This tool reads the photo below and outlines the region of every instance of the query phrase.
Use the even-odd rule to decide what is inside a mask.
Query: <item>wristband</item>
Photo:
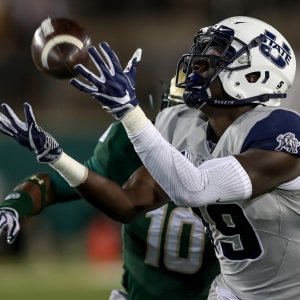
[[[20,182],[23,183],[27,181],[30,181],[36,183],[39,187],[41,191],[42,196],[41,211],[44,207],[46,202],[46,186],[44,180],[39,178],[35,175],[25,178],[23,181]]]
[[[136,107],[128,112],[121,120],[122,123],[128,135],[131,135],[136,133],[146,126],[150,121],[146,116],[142,109],[138,106],[136,106]]]
[[[66,154],[64,152],[59,159],[53,163],[48,164],[54,169],[68,182],[71,187],[76,187],[83,183],[84,183],[87,178],[88,174],[88,169],[83,165],[78,162]]]
[[[7,195],[7,196],[4,201],[0,206],[0,210],[2,208],[10,208],[15,210],[18,214],[19,220],[25,219],[28,216],[32,214],[34,206],[33,203],[31,196],[27,193],[21,190],[16,190]]]

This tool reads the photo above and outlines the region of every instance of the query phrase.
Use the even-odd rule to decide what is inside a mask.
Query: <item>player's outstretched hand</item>
[[[82,65],[75,66],[75,69],[88,81],[93,85],[87,85],[74,78],[69,82],[81,91],[91,95],[95,98],[99,100],[104,110],[112,114],[118,120],[122,118],[125,114],[138,105],[138,101],[136,98],[135,84],[136,86],[136,68],[141,59],[142,50],[138,48],[129,62],[128,62],[127,67],[123,71],[119,61],[116,55],[106,42],[102,42],[99,46],[102,53],[108,63],[108,66],[98,52],[93,46],[88,49],[89,54],[95,65],[99,71],[100,77],[94,74]]]
[[[28,103],[24,103],[24,110],[26,122],[22,122],[16,115],[12,109],[6,104],[1,104],[4,114],[0,113],[0,131],[5,134],[13,138],[21,145],[26,147],[37,154],[37,158],[38,162],[43,163],[52,163],[59,159],[63,152],[62,148],[59,145],[53,137],[36,124],[35,118],[31,107]]]
[[[5,233],[7,236],[7,241],[9,244],[13,243],[18,233],[19,233],[20,227],[18,220],[18,216],[17,212],[13,209],[9,208],[1,208],[0,211],[0,236]]]

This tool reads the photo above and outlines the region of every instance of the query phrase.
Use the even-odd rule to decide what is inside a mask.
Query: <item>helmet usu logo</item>
[[[290,62],[292,58],[291,55],[291,50],[283,41],[282,46],[282,47],[276,43],[276,36],[270,32],[266,30],[265,33],[266,39],[260,46],[260,50],[262,54],[276,65],[277,67],[281,68],[285,68]]]

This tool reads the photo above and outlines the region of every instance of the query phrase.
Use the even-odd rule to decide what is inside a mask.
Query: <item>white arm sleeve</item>
[[[137,131],[128,133],[136,151],[140,157],[145,166],[156,181],[165,191],[172,200],[179,206],[196,207],[211,203],[215,203],[218,199],[220,202],[227,201],[232,201],[245,199],[250,197],[252,192],[252,185],[249,177],[245,170],[234,156],[214,159],[206,162],[197,168],[190,162],[178,151],[164,139],[150,121],[142,128]]]

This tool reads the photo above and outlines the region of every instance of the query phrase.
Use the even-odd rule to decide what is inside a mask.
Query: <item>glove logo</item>
[[[18,193],[11,193],[13,194],[9,194],[4,200],[14,199],[18,199],[20,196],[20,194]]]

